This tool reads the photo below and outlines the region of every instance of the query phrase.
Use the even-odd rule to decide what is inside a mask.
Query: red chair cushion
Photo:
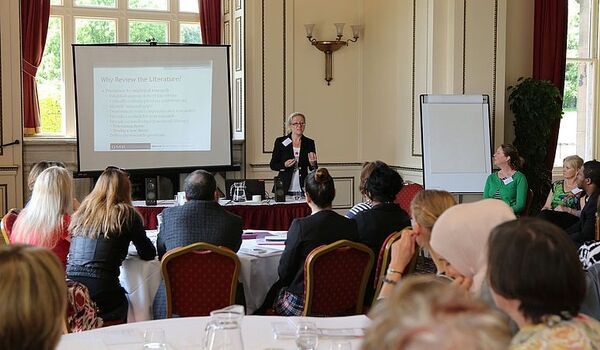
[[[335,316],[352,315],[355,313],[358,299],[361,288],[362,279],[370,259],[369,253],[348,247],[342,247],[317,257],[313,263],[312,276],[312,290],[311,315],[318,316]]]
[[[410,204],[415,195],[419,192],[423,190],[423,188],[420,184],[414,183],[410,183],[412,184],[407,184],[403,186],[401,190],[397,194],[394,203],[396,203],[410,215],[411,215]]]
[[[232,258],[207,250],[194,251],[172,258],[167,265],[168,276],[170,283],[172,306],[172,313],[181,316],[207,316],[214,310],[229,306],[232,286],[232,280],[236,265]]]

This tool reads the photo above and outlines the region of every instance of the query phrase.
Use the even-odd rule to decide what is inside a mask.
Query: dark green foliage
[[[544,162],[547,152],[547,147],[551,133],[553,124],[562,117],[562,98],[558,89],[549,81],[538,80],[530,78],[519,78],[516,85],[508,87],[510,108],[514,115],[515,139],[513,143],[525,161],[522,171],[528,180],[529,188],[533,190],[534,198],[530,213],[537,213],[543,205],[551,185],[551,172],[545,168]]]

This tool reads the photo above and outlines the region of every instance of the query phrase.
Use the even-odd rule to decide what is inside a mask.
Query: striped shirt
[[[366,202],[362,202],[355,205],[347,212],[345,216],[348,218],[352,218],[358,214],[360,212],[372,209],[372,204]]]

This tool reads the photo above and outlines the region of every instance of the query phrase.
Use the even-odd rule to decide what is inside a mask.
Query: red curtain
[[[568,16],[568,0],[536,0],[534,14],[534,41],[533,64],[533,78],[543,80],[549,80],[557,86],[562,96],[564,89],[566,59],[566,48]],[[560,124],[560,120],[553,125],[551,137],[548,144],[545,165],[548,171],[552,170],[556,151]]]
[[[24,135],[32,135],[40,132],[40,128],[39,107],[37,89],[35,78],[38,67],[41,62],[47,34],[50,10],[50,0],[21,0],[21,29],[22,37],[21,41],[22,61],[22,81],[24,124]]]
[[[221,0],[198,0],[199,4],[200,24],[203,44],[209,44],[216,45],[221,44]]]

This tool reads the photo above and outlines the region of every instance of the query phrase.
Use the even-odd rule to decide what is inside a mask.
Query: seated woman
[[[72,211],[72,174],[67,170],[54,165],[41,172],[34,184],[32,195],[27,207],[22,210],[13,225],[10,240],[14,243],[22,243],[49,248],[54,252],[65,268],[70,245],[68,230]]]
[[[578,221],[578,212],[581,208],[580,199],[586,193],[577,187],[576,178],[577,173],[583,165],[583,159],[576,155],[565,157],[563,163],[563,179],[556,181],[552,184],[552,189],[548,195],[547,200],[538,217],[551,222],[564,229],[569,227]]]
[[[523,173],[519,171],[522,164],[522,159],[519,155],[517,150],[513,145],[507,144],[502,144],[496,151],[493,156],[493,162],[500,170],[488,176],[484,189],[483,198],[493,198],[501,200],[508,204],[516,215],[521,214],[525,208],[528,189],[527,181]]]
[[[0,310],[0,349],[23,350],[48,350],[55,349],[65,328],[64,320],[66,313],[67,298],[64,271],[59,261],[54,254],[45,248],[15,244],[0,247],[0,299],[2,303]]]
[[[364,163],[360,174],[360,178],[359,191],[363,196],[364,202],[357,203],[349,210],[345,216],[349,218],[353,218],[357,214],[360,212],[371,209],[372,205],[371,201],[365,198],[365,188],[364,188],[366,181],[370,175],[375,166],[379,161],[369,162]]]
[[[387,271],[385,275],[385,279],[392,282],[384,283],[380,292],[379,298],[384,298],[391,292],[393,285],[393,281],[398,281],[406,269],[412,258],[417,245],[429,252],[432,257],[438,271],[441,270],[437,255],[432,249],[430,243],[431,235],[431,231],[438,217],[449,208],[457,204],[454,198],[448,191],[434,190],[425,190],[418,193],[411,202],[411,217],[412,229],[404,232],[402,237],[392,245],[391,256],[391,260]]]
[[[500,200],[485,199],[477,202],[456,205],[445,211],[438,219],[434,225],[431,236],[431,247],[437,254],[441,272],[453,279],[455,284],[463,286],[476,295],[478,295],[489,304],[493,304],[486,281],[487,266],[486,262],[487,256],[487,240],[493,228],[499,224],[516,219],[510,207]]]
[[[279,278],[273,288],[278,288],[278,295],[273,306],[278,315],[295,316],[301,315],[304,305],[303,295],[304,291],[304,265],[306,258],[312,250],[322,245],[329,244],[344,239],[354,241],[358,239],[356,225],[353,221],[338,214],[332,210],[332,205],[335,195],[334,181],[326,168],[319,168],[316,172],[312,172],[307,175],[305,186],[306,201],[311,209],[311,215],[305,218],[295,219],[292,223],[288,232],[285,249],[281,257],[278,268]]]
[[[489,249],[487,262],[490,286],[497,306],[506,312],[518,325],[520,329],[512,341],[510,349],[597,349],[600,342],[600,323],[579,312],[586,290],[585,278],[572,243],[562,230],[551,224],[535,218],[525,218],[500,225],[492,231],[489,240]]]
[[[365,334],[361,350],[391,350],[406,349],[421,350],[438,349],[442,350],[459,349],[484,349],[497,350],[506,349],[510,341],[510,334],[507,324],[499,315],[484,304],[460,290],[440,281],[429,275],[419,275],[406,278],[392,293],[390,297],[376,305],[369,314],[372,321]]]
[[[127,255],[130,242],[134,244],[141,259],[146,260],[153,260],[156,255],[156,249],[145,233],[141,217],[131,204],[131,192],[130,183],[127,173],[114,167],[109,167],[100,176],[92,192],[85,198],[77,212],[73,216],[69,229],[72,239],[67,268],[67,274],[68,278],[79,282],[87,286],[92,299],[97,305],[99,309],[99,316],[106,321],[126,321],[128,306],[128,302],[125,293],[119,282],[120,266]]]

